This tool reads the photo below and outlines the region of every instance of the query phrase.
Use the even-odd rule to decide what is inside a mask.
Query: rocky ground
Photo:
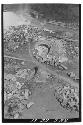
[[[74,25],[70,23],[52,22],[43,23],[40,21],[29,16],[24,21],[24,18],[14,14],[15,13],[11,12],[11,15],[15,16],[15,18],[16,24],[11,24],[11,27],[8,23],[7,25],[8,22],[4,24],[4,36],[3,40],[4,44],[4,107],[5,111],[4,114],[4,118],[11,119],[29,119],[27,118],[33,119],[31,118],[39,119],[46,118],[53,119],[59,119],[78,118],[79,116],[79,28],[78,24]],[[55,55],[57,59],[62,57],[62,52],[64,52],[67,59],[67,61],[62,62],[58,65],[54,66],[52,62],[50,63],[42,62],[36,58],[35,58],[37,53],[36,52],[35,57],[33,53],[35,48],[35,45],[40,45],[41,43],[43,44],[52,45],[52,55]],[[9,18],[10,12],[4,12],[5,16],[6,14]],[[18,22],[18,18],[19,20],[23,19],[19,24]],[[4,23],[6,21],[4,15]],[[29,22],[31,23],[27,23],[27,20]],[[63,51],[63,47],[64,49],[66,51]],[[56,52],[57,54],[59,56],[56,56]],[[62,43],[60,42],[58,41],[62,41]]]

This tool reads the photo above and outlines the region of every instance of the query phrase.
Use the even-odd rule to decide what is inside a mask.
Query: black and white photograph
[[[33,122],[40,123],[54,123],[81,122],[81,4],[76,4],[44,3],[41,4],[37,3],[29,4],[31,3],[23,3],[21,4],[2,4],[1,7],[2,37],[2,69],[2,122],[5,123],[35,123]]]

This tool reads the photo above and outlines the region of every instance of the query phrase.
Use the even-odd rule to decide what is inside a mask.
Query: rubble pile
[[[55,96],[57,100],[63,108],[67,109],[67,110],[79,112],[79,91],[77,87],[74,87],[70,85],[61,85],[63,86],[59,86],[55,88],[56,94],[55,95],[57,96]]]

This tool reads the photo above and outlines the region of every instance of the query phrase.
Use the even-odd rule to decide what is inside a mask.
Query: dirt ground
[[[16,61],[14,62],[17,64],[10,63],[10,60],[6,65],[6,67],[4,67],[4,73],[11,74],[12,71],[14,71],[14,73],[15,77],[16,77],[15,73],[20,69],[24,71],[24,69],[29,69],[33,70],[35,66],[39,66],[37,67],[44,70],[42,71],[46,71],[50,74],[54,75],[54,81],[49,80],[45,81],[45,78],[40,75],[41,74],[40,72],[36,75],[29,81],[27,82],[25,79],[21,79],[17,80],[18,81],[24,82],[24,80],[28,87],[28,83],[29,82],[29,86],[31,91],[32,91],[32,95],[30,96],[28,101],[27,103],[28,105],[28,102],[33,102],[33,104],[31,104],[30,108],[25,108],[21,111],[23,120],[24,119],[34,119],[32,118],[39,119],[61,119],[78,118],[79,116],[79,112],[77,112],[66,110],[60,106],[53,93],[54,91],[54,87],[51,86],[58,86],[58,81],[61,80],[62,80],[61,85],[63,84],[63,80],[65,83],[68,82],[72,85],[77,86],[75,87],[79,88],[79,82],[75,81],[77,82],[74,81],[65,74],[68,72],[69,72],[73,71],[79,79],[79,58],[73,58],[70,56],[68,56],[69,60],[69,62],[63,64],[67,67],[67,70],[65,71],[59,71],[49,66],[45,66],[45,64],[41,64],[35,60],[32,54],[32,50],[36,42],[30,44],[27,38],[27,42],[18,48],[14,52],[8,51],[4,48],[4,58],[12,59]],[[14,9],[13,11],[5,12],[3,13],[4,29],[6,29],[7,30],[10,25],[14,26],[23,25],[29,25],[36,26],[41,29],[46,29],[58,32],[58,37],[59,35],[63,39],[71,40],[77,43],[75,44],[78,45],[79,43],[79,34],[78,36],[79,30],[77,26],[76,29],[75,29],[68,27],[68,28],[60,24],[59,26],[57,21],[56,24],[43,23],[36,19],[34,19],[29,15],[28,14],[26,18],[26,12],[24,15],[24,10],[18,10],[16,13]],[[39,82],[35,82],[35,77],[37,81],[38,80],[39,80]],[[66,34],[66,37],[64,37],[64,34]],[[19,68],[15,69],[17,65],[17,67]],[[39,79],[37,77],[37,75],[38,75]],[[59,34],[60,33],[61,31],[61,34]],[[10,8],[9,10],[11,10]],[[22,11],[22,15],[21,13]],[[9,69],[8,67],[9,65]],[[20,7],[21,9],[21,6]],[[5,61],[4,62],[5,64]]]

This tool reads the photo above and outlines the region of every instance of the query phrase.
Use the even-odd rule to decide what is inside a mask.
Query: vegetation
[[[78,7],[79,9],[79,5],[75,5],[69,4],[71,5],[67,4],[36,4],[34,5],[33,3],[31,6],[30,4],[31,9],[33,12],[33,14],[38,14],[40,20],[41,19],[46,19],[47,21],[51,20],[55,20],[61,22],[78,22],[79,20],[79,13],[78,15],[79,12]],[[36,13],[34,13],[35,10]]]

